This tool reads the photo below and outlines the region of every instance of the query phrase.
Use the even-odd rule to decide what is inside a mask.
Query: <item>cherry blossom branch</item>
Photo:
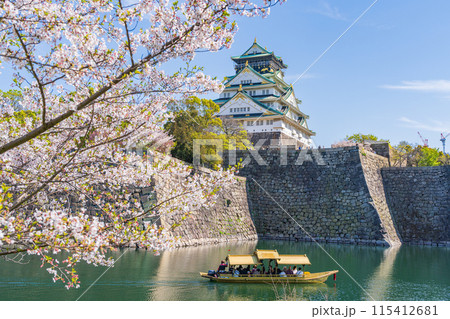
[[[70,110],[51,120],[43,124],[39,127],[20,137],[10,142],[5,144],[0,147],[0,155],[33,139],[73,115],[77,111],[81,111],[90,105],[100,97],[110,90],[113,86],[121,82],[130,75],[135,73],[139,69],[156,57],[160,55],[168,49],[173,46],[184,36],[193,31],[195,27],[201,24],[197,22],[183,33],[183,36],[177,36],[165,43],[157,53],[148,55],[139,62],[125,70],[118,76],[111,81],[108,85],[104,86],[76,106],[74,110]]]
[[[131,64],[132,66],[134,65],[133,54],[131,46],[131,41],[129,33],[128,24],[126,20],[124,18],[124,21],[123,21],[126,33],[127,40],[126,43],[125,43],[128,49],[130,57]],[[118,3],[121,10],[123,10],[123,8],[121,0],[119,0]]]
[[[37,82],[39,90],[41,95],[42,107],[42,124],[45,125],[46,115],[46,99],[44,91],[44,87],[34,68],[31,57],[20,33],[14,25],[14,30],[18,38],[25,53],[29,66],[30,66],[30,70],[33,76]]]

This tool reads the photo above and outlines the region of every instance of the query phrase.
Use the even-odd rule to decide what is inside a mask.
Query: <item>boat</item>
[[[228,270],[218,273],[214,271],[204,272],[200,272],[200,276],[214,282],[233,283],[288,283],[309,284],[324,283],[333,274],[336,281],[336,274],[338,270],[311,273],[304,270],[306,265],[311,265],[309,258],[305,255],[283,255],[278,253],[277,250],[257,250],[251,255],[228,255],[226,258]],[[264,261],[268,261],[269,266],[273,261],[276,267],[291,265],[303,265],[303,276],[286,274],[234,274],[229,270],[237,266],[254,265],[264,265]]]

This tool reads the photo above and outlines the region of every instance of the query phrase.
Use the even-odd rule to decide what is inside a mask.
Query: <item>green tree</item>
[[[358,143],[370,142],[371,141],[388,142],[389,144],[389,140],[379,139],[379,138],[372,134],[364,134],[358,133],[350,136],[346,135],[346,140],[351,142]]]
[[[450,165],[450,154],[446,154],[442,153],[442,154],[438,159],[438,163],[439,161],[440,165]]]
[[[405,141],[401,141],[398,145],[391,148],[392,151],[391,162],[393,166],[411,166],[411,162],[416,156],[417,151],[415,147],[409,143]]]
[[[443,155],[444,155],[442,152],[435,148],[426,147],[422,147],[419,154],[420,154],[418,159],[417,166],[436,166],[443,165],[439,162],[439,158]]]
[[[223,150],[235,149],[246,149],[250,143],[247,139],[247,132],[237,122],[230,119],[226,119],[222,120],[214,115],[220,111],[219,106],[212,101],[207,99],[200,99],[197,97],[191,97],[179,104],[170,106],[173,113],[173,118],[165,124],[166,131],[173,136],[175,143],[170,155],[187,162],[193,163],[193,147],[194,139],[217,139],[223,146]],[[217,152],[216,145],[205,145],[201,147],[201,157],[203,161],[209,162],[210,165],[214,167],[218,164],[222,163],[222,159]],[[210,160],[206,161],[205,156],[209,155]]]
[[[450,156],[444,153],[436,148],[425,147],[421,145],[414,146],[406,141],[402,141],[396,146],[392,147],[392,154],[391,161],[394,166],[417,166],[421,167],[425,166],[429,166],[448,165],[450,162]]]

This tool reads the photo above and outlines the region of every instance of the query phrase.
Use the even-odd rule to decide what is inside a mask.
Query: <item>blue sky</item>
[[[294,86],[297,98],[303,101],[301,109],[310,116],[308,126],[318,134],[314,139],[316,145],[328,146],[354,133],[371,133],[390,140],[394,145],[403,140],[421,144],[417,131],[429,140],[430,146],[442,148],[440,133],[444,131],[450,132],[450,20],[448,16],[450,9],[450,0],[425,1],[421,0],[379,0]],[[232,48],[214,53],[201,53],[196,56],[195,63],[204,67],[206,73],[222,78],[235,72],[229,56],[242,54],[251,44],[256,36],[259,43],[283,58],[288,67],[285,73],[287,82],[293,83],[323,51],[340,36],[355,19],[375,1],[373,0],[288,0],[284,5],[274,7],[269,18],[238,19],[239,29]]]

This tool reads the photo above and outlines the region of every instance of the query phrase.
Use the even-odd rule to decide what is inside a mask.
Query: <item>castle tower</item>
[[[255,39],[254,43],[241,55],[230,58],[235,62],[236,75],[225,77],[225,89],[215,101],[220,107],[219,117],[226,117],[240,122],[246,130],[251,141],[255,144],[261,139],[266,139],[264,147],[276,147],[282,145],[292,145],[297,148],[313,146],[311,138],[315,133],[309,129],[306,120],[310,117],[299,110],[298,106],[301,102],[295,96],[292,85],[288,84],[283,80],[284,76],[283,69],[288,68],[280,57],[260,46]]]

